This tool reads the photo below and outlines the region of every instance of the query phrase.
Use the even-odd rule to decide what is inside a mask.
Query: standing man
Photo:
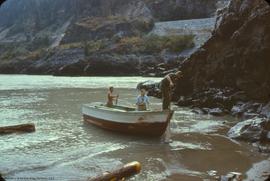
[[[160,84],[162,96],[162,108],[163,110],[170,109],[171,97],[171,93],[172,89],[175,85],[177,81],[181,79],[183,77],[183,73],[180,71],[175,72],[177,73],[171,73],[167,75],[161,80]]]
[[[177,73],[171,73],[167,75],[161,80],[160,84],[162,95],[162,109],[164,110],[168,110],[170,109],[171,97],[171,93],[172,89],[175,85],[177,81],[178,80],[179,80],[183,77],[183,73],[180,71],[175,72]],[[165,144],[166,143],[170,143],[173,141],[169,138],[171,137],[170,128],[170,123],[169,123],[164,134],[163,134],[162,138]]]

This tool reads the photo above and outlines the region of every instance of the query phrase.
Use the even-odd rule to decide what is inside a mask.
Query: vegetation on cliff
[[[186,49],[192,48],[194,45],[193,38],[195,37],[192,35],[185,35],[163,36],[159,36],[152,35],[143,37],[137,36],[125,37],[120,39],[116,42],[112,44],[109,40],[105,40],[89,41],[84,43],[85,55],[88,56],[99,51],[103,51],[107,53],[111,52],[115,54],[131,54],[135,53],[146,54],[155,54],[160,53],[165,50],[167,50],[173,53],[178,53]]]

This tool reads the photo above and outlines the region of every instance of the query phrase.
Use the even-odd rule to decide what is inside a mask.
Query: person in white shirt
[[[146,90],[142,88],[141,90],[140,88],[140,94],[137,98],[136,104],[137,106],[137,110],[140,111],[144,111],[148,109],[149,107],[149,99],[147,95],[146,94]]]

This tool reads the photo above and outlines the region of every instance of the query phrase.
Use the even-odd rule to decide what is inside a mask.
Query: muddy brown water
[[[238,121],[230,116],[218,118],[207,115],[199,115],[192,113],[189,108],[177,108],[171,123],[172,143],[164,144],[158,139],[129,136],[102,130],[83,122],[81,112],[81,104],[97,101],[101,102],[105,101],[106,87],[114,85],[121,98],[120,104],[130,105],[135,102],[135,98],[138,93],[134,88],[138,82],[150,79],[158,81],[159,79],[153,78],[131,77],[63,77],[8,75],[0,75],[0,126],[24,123],[36,123],[36,133],[6,135],[0,137],[0,171],[7,180],[25,179],[48,180],[85,180],[90,177],[115,168],[134,160],[141,162],[142,166],[142,172],[131,180],[150,181],[168,180],[172,181],[183,180],[213,180],[216,171],[220,175],[233,171],[245,173],[247,180],[253,178],[257,168],[269,168],[269,156],[258,153],[256,149],[247,143],[233,141],[226,137],[227,129]],[[161,106],[160,100],[151,97],[151,107],[158,110]],[[262,179],[258,177],[255,181]]]

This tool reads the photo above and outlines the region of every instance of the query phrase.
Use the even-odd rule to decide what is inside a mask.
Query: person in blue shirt
[[[146,90],[142,88],[141,90],[140,88],[140,94],[137,98],[136,104],[137,106],[137,110],[140,111],[144,111],[148,109],[149,107],[149,99],[147,95],[146,94]]]

